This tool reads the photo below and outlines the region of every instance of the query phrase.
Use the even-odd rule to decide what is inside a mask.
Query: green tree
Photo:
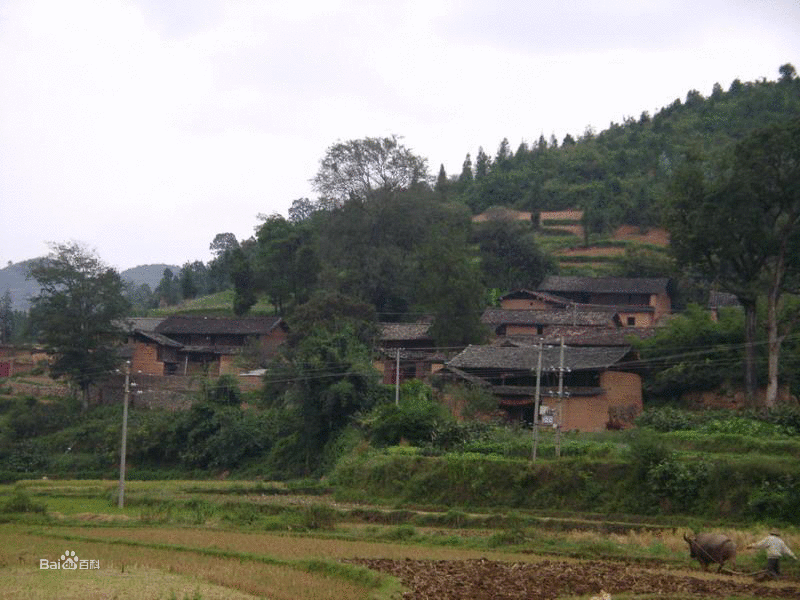
[[[749,216],[759,217],[755,223],[748,223],[758,243],[763,263],[763,279],[766,284],[768,348],[768,383],[765,402],[768,407],[774,406],[777,398],[780,350],[784,339],[791,331],[792,320],[781,325],[779,316],[784,294],[800,292],[800,117],[790,121],[753,132],[736,145],[730,179],[724,187],[725,192],[741,204],[749,204],[754,207]]]
[[[91,385],[117,367],[120,361],[117,352],[117,342],[126,335],[122,323],[130,306],[123,295],[123,283],[118,272],[104,264],[92,253],[76,243],[54,244],[49,256],[34,264],[28,275],[36,281],[42,290],[32,299],[31,318],[39,332],[41,342],[52,359],[50,370],[52,377],[65,377],[81,391],[84,409],[88,407],[89,391]]]
[[[468,152],[462,165],[462,170],[458,178],[458,183],[461,190],[462,191],[471,184],[474,178],[473,173],[472,162],[470,154]]]
[[[180,298],[179,281],[175,276],[171,269],[165,268],[163,272],[162,277],[154,292],[155,299],[160,306],[172,306],[178,303]]]
[[[200,261],[195,261],[191,262],[187,261],[181,269],[179,280],[181,295],[184,300],[189,300],[208,293],[208,277],[206,265]]]
[[[285,314],[286,309],[295,304],[302,304],[308,300],[315,287],[320,267],[314,244],[314,230],[307,220],[289,221],[276,214],[266,218],[256,233],[257,248],[255,254],[255,272],[258,288],[266,293],[279,314]]]
[[[390,192],[411,188],[428,180],[427,159],[418,156],[402,144],[397,136],[393,136],[382,138],[366,138],[337,143],[328,148],[315,177],[312,181],[314,187],[321,197],[335,206],[340,206],[350,200],[366,201],[376,192]]]
[[[6,344],[10,342],[14,333],[13,328],[14,323],[13,316],[13,307],[11,292],[7,289],[6,291],[0,300],[0,343]]]
[[[489,174],[491,163],[491,159],[480,146],[476,157],[475,170],[475,179],[477,180],[485,177]]]
[[[443,164],[441,164],[434,188],[434,190],[443,200],[447,198],[448,193],[451,183],[447,176],[446,171]]]
[[[768,342],[768,381],[766,404],[772,407],[777,397],[780,348],[788,330],[780,328],[779,315],[783,295],[800,291],[800,118],[751,132],[734,147],[729,168],[719,169],[714,180],[705,176],[700,161],[690,159],[676,177],[669,215],[673,247],[680,264],[698,268],[711,279],[716,279],[724,290],[736,294],[745,309],[748,353],[747,382],[751,396],[755,386],[753,343],[755,339],[756,303],[761,292],[766,290]]]
[[[137,284],[130,282],[125,282],[124,294],[131,306],[131,312],[132,316],[145,316],[149,310],[153,307],[155,302],[153,292],[147,283]]]
[[[419,249],[417,259],[418,268],[417,299],[419,310],[433,315],[435,319],[429,331],[438,346],[460,346],[480,342],[485,339],[487,331],[479,320],[484,308],[485,289],[480,280],[480,271],[469,251],[466,242],[466,232],[452,229],[432,236],[428,242]]]
[[[256,303],[257,299],[255,278],[249,258],[241,247],[238,246],[231,251],[231,275],[234,286],[234,290],[233,311],[235,315],[240,316],[248,312],[251,307]]]
[[[316,206],[312,201],[307,198],[300,198],[293,201],[288,211],[289,222],[298,223],[310,219],[317,210]]]
[[[507,290],[526,288],[534,289],[549,274],[556,272],[557,268],[554,258],[540,249],[530,224],[514,222],[491,221],[475,226],[472,238],[479,246],[480,266],[485,287]]]
[[[725,291],[735,294],[745,312],[745,347],[744,370],[745,385],[750,402],[754,402],[756,387],[755,347],[757,315],[756,311],[764,258],[759,249],[760,242],[751,226],[760,219],[755,213],[757,207],[750,203],[741,205],[725,192],[717,181],[712,180],[700,155],[695,152],[688,155],[683,163],[676,168],[670,188],[670,198],[665,217],[671,237],[671,249],[679,265],[697,271],[709,281],[714,281]]]
[[[365,320],[366,315],[374,315],[374,310],[367,305],[339,296],[322,295],[313,297],[311,302],[297,308],[288,323],[295,333],[284,348],[284,356],[270,367],[265,378],[264,394],[265,402],[273,408],[288,408],[297,412],[302,423],[298,447],[303,454],[306,475],[314,472],[325,447],[347,425],[356,413],[371,408],[378,399],[386,395],[384,387],[380,385],[379,375],[373,366],[370,339],[376,330],[373,322]]]
[[[239,242],[233,233],[228,232],[217,234],[210,244],[210,249],[214,255],[213,259],[209,263],[207,267],[208,285],[208,292],[213,293],[229,289],[232,285],[231,272],[231,263],[233,250],[239,247]]]

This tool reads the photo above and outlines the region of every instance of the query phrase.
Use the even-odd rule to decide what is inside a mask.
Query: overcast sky
[[[708,96],[717,81],[727,90],[732,80],[778,79],[778,67],[788,61],[800,69],[800,3],[796,0],[511,0],[329,0],[309,2],[302,0],[0,0],[0,266],[48,253],[48,242],[81,241],[118,270],[142,264],[209,260],[209,244],[218,232],[233,232],[240,240],[252,236],[260,214],[285,213],[294,198],[313,197],[310,182],[326,149],[336,141],[397,134],[410,149],[427,158],[433,176],[442,163],[449,174],[459,174],[466,152],[474,157],[480,145],[492,156],[505,136],[514,150],[523,141],[582,134],[588,125],[599,131],[627,117],[656,112],[693,88]]]

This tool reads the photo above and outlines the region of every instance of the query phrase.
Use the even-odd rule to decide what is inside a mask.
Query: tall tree
[[[540,248],[530,224],[526,223],[497,221],[490,221],[476,226],[473,231],[472,240],[478,244],[480,256],[480,263],[483,280],[487,287],[500,289],[506,291],[522,288],[535,288],[549,274],[556,272],[557,268],[554,259]]]
[[[800,291],[800,118],[750,133],[735,146],[727,168],[717,168],[713,179],[703,170],[706,165],[693,156],[675,174],[672,200],[668,214],[673,248],[679,263],[697,268],[708,277],[717,281],[723,289],[735,294],[745,309],[746,353],[746,382],[751,400],[756,386],[753,348],[756,330],[756,302],[766,289],[768,342],[768,381],[766,404],[772,407],[777,397],[780,348],[786,332],[780,330],[778,320],[779,309],[784,293]]]
[[[13,306],[12,297],[10,291],[7,289],[0,300],[0,343],[6,344],[10,342],[13,332]]]
[[[451,183],[447,176],[445,168],[443,164],[441,164],[434,188],[434,191],[443,199],[447,198],[448,193]]]
[[[29,277],[34,278],[42,290],[32,300],[31,319],[38,330],[46,352],[53,357],[49,370],[54,378],[65,377],[81,391],[84,409],[88,407],[90,386],[118,366],[117,342],[126,334],[121,322],[127,313],[129,306],[123,295],[123,283],[118,272],[105,264],[93,253],[76,243],[54,244],[49,256],[37,262],[30,268]]]
[[[239,243],[236,237],[233,233],[227,232],[217,234],[210,244],[210,249],[214,256],[207,266],[208,286],[208,292],[213,293],[229,289],[232,285],[231,270],[232,253],[234,249],[239,247]]]
[[[162,277],[154,292],[155,300],[159,306],[172,306],[178,303],[180,294],[179,287],[180,289],[179,280],[175,276],[171,269],[165,268],[163,272]]]
[[[480,320],[485,304],[485,289],[481,283],[479,270],[473,259],[466,241],[466,231],[442,225],[438,234],[433,236],[417,250],[418,267],[417,298],[419,310],[433,315],[434,321],[430,329],[431,334],[438,346],[462,346],[483,341],[486,331]]]
[[[377,192],[391,192],[411,188],[428,180],[427,159],[418,156],[402,144],[396,135],[383,138],[366,138],[337,143],[329,147],[312,182],[313,186],[322,198],[339,206],[350,200],[367,201]]]
[[[744,217],[745,226],[755,207],[749,203],[739,207],[733,198],[717,189],[720,184],[711,178],[703,158],[694,150],[687,156],[685,161],[675,169],[671,184],[670,199],[666,214],[666,224],[671,236],[670,248],[680,266],[696,270],[709,281],[714,281],[724,290],[735,295],[745,311],[745,353],[744,376],[749,403],[754,402],[757,387],[755,363],[756,313],[763,259],[758,249],[759,242],[751,228],[738,226],[739,216]]]
[[[317,208],[313,202],[307,198],[300,198],[293,201],[288,211],[289,222],[296,223],[305,221],[311,217],[316,212]]]
[[[754,234],[759,241],[764,264],[763,275],[767,292],[768,380],[765,403],[769,408],[775,404],[778,392],[779,361],[781,346],[793,323],[785,323],[783,329],[778,320],[783,296],[787,293],[800,293],[800,117],[786,123],[774,125],[752,133],[736,145],[730,180],[725,191],[742,204],[751,204],[753,208],[748,215],[756,218]]]
[[[238,246],[231,251],[231,274],[234,286],[233,312],[238,316],[244,315],[255,304],[257,300],[255,278],[249,258],[241,247]]]
[[[480,146],[476,157],[475,170],[475,178],[476,180],[484,178],[489,174],[491,159],[484,151]]]
[[[179,278],[180,289],[183,299],[187,300],[195,298],[208,292],[208,278],[207,267],[200,261],[188,261],[182,266]]]
[[[313,230],[308,220],[288,221],[280,215],[275,214],[265,218],[264,223],[258,228],[256,236],[257,244],[254,260],[254,269],[258,288],[266,293],[279,315],[292,305],[306,302],[310,296],[316,283],[319,270],[319,263],[313,243]]]
[[[473,170],[471,156],[468,152],[462,165],[462,170],[460,174],[458,179],[458,183],[463,186],[469,185],[473,180]]]

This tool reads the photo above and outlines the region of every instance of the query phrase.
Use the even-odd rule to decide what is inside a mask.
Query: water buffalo
[[[690,557],[698,560],[702,564],[704,571],[708,569],[709,564],[714,563],[719,563],[718,573],[721,571],[725,562],[729,561],[735,565],[736,549],[735,543],[728,537],[722,534],[702,533],[691,538],[684,535],[684,540],[689,544],[690,550]]]

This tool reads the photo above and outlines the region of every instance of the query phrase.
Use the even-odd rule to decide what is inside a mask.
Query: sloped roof
[[[631,337],[647,339],[655,335],[655,328],[622,327],[618,328],[555,326],[550,329],[546,335],[532,335],[516,334],[509,336],[504,336],[503,340],[506,345],[534,345],[540,342],[546,344],[559,344],[562,337],[567,344],[575,346],[631,346]]]
[[[156,327],[155,331],[164,335],[187,334],[214,335],[226,334],[237,335],[256,335],[269,333],[279,326],[285,326],[281,318],[276,316],[235,318],[200,316],[192,316],[174,315],[167,318]]]
[[[414,323],[380,323],[381,335],[381,340],[386,341],[425,340],[431,340],[429,332],[431,325],[429,322],[418,322]]]
[[[711,290],[709,293],[708,307],[713,309],[727,307],[740,307],[741,305],[736,295],[730,293]]]
[[[167,347],[180,348],[184,345],[164,335],[151,331],[135,329],[134,334],[148,341],[150,341]]]
[[[157,326],[163,322],[167,317],[130,317],[122,320],[122,326],[126,331],[130,332],[137,331],[154,332]]]
[[[668,278],[638,278],[602,277],[553,276],[548,276],[539,287],[539,291],[558,293],[592,292],[597,293],[628,293],[649,294],[666,293],[669,280]]]
[[[556,310],[518,310],[491,308],[485,310],[481,318],[482,322],[496,327],[502,325],[544,325],[603,326],[607,327],[614,326],[614,311],[595,306],[591,309],[581,308],[574,304],[573,308]]]
[[[461,369],[497,369],[527,371],[534,371],[537,367],[539,352],[538,346],[475,346],[471,345],[446,364]],[[620,362],[629,351],[630,347],[579,347],[565,346],[564,351],[564,366],[573,371],[606,369]],[[545,346],[542,351],[542,372],[558,371],[560,360],[560,346]]]
[[[574,303],[574,302],[566,298],[544,292],[525,289],[519,289],[507,293],[499,297],[500,302],[501,301],[509,299],[527,298],[534,299],[553,305],[565,307]]]

